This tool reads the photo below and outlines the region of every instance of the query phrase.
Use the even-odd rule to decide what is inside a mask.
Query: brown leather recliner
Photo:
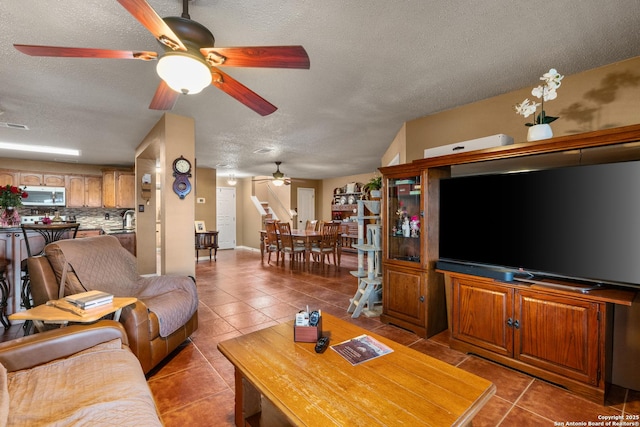
[[[194,280],[187,276],[159,276],[143,277],[138,275],[135,257],[125,249],[114,236],[105,235],[94,237],[60,241],[47,245],[44,256],[28,258],[28,267],[31,280],[31,291],[35,306],[64,296],[96,289],[111,293],[117,297],[137,297],[138,301],[122,310],[120,321],[124,326],[129,340],[129,346],[141,363],[143,370],[146,374],[190,336],[197,328],[197,295]],[[65,285],[61,293],[60,284],[64,279]]]

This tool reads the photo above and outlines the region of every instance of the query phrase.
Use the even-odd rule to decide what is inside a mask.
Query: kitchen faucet
[[[135,211],[133,210],[126,210],[123,214],[123,228],[126,229],[133,229],[134,227],[135,215]]]

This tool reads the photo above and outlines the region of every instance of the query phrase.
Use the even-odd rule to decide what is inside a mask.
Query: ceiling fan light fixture
[[[212,78],[211,72],[209,66],[201,59],[188,53],[180,52],[170,52],[163,55],[158,62],[156,70],[158,74],[167,84],[171,89],[179,93],[186,94],[197,94],[211,84]]]
[[[285,182],[283,178],[274,178],[276,179],[272,180],[272,184],[277,187],[283,186]]]

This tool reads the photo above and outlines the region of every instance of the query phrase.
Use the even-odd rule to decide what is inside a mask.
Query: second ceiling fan
[[[213,85],[264,117],[278,109],[253,91],[220,70],[219,66],[306,69],[310,69],[310,60],[303,46],[263,46],[218,48],[214,47],[215,40],[212,34],[207,28],[195,21],[191,20],[188,11],[188,0],[183,0],[183,12],[181,17],[173,17],[161,18],[145,0],[118,0],[162,45],[164,52],[160,54],[157,69],[161,81],[149,106],[150,109],[163,110],[171,110],[180,94],[196,94],[209,85]],[[87,48],[13,44],[18,51],[33,56],[99,58],[134,59],[149,61],[158,60],[158,53],[151,51],[129,51]]]

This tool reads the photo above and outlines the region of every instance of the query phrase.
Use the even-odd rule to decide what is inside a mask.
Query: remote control
[[[315,352],[318,353],[323,353],[326,348],[327,348],[329,341],[329,337],[321,337],[317,342],[315,348]]]
[[[320,316],[318,311],[314,311],[310,313],[309,318],[309,326],[317,326]]]

